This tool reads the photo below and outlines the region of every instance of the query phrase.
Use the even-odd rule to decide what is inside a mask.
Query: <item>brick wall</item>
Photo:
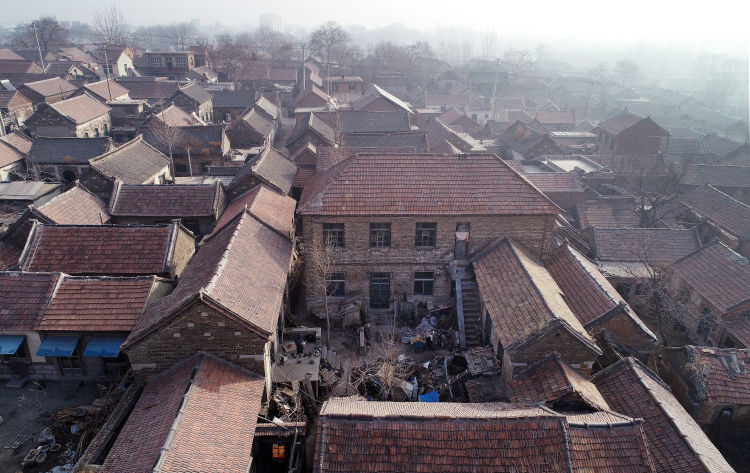
[[[508,354],[513,363],[513,372],[516,374],[535,362],[553,352],[559,353],[564,360],[585,374],[589,374],[598,355],[565,329],[560,327],[552,330],[530,343],[509,352]]]
[[[315,218],[303,215],[303,226],[308,259],[313,260],[318,257],[309,241],[323,242],[322,223],[345,223],[345,247],[334,252],[335,272],[346,272],[346,292],[363,294],[369,301],[369,272],[391,272],[391,295],[400,292],[412,297],[413,291],[413,273],[417,271],[435,271],[434,298],[449,298],[451,282],[448,272],[448,264],[454,257],[456,223],[461,222],[470,222],[469,253],[470,257],[491,243],[506,236],[512,237],[540,258],[551,249],[552,240],[553,216],[466,216],[444,217],[369,217]],[[416,222],[437,222],[436,248],[432,249],[415,249]],[[370,223],[391,222],[391,248],[370,248]],[[307,288],[314,287],[314,276],[310,270],[310,265],[306,265],[304,279]],[[308,308],[321,298],[313,291],[307,291]]]
[[[264,375],[264,366],[263,357],[265,344],[270,340],[259,335],[237,322],[232,320],[200,301],[196,301],[168,323],[146,337],[125,349],[134,372],[140,379],[147,379],[169,368],[175,364],[201,351],[208,352],[240,366]]]
[[[105,176],[93,168],[90,167],[80,175],[80,183],[87,189],[105,202],[109,202],[110,197],[113,189],[113,181],[109,177]]]
[[[109,113],[108,113],[100,117],[75,127],[75,137],[87,137],[93,138],[97,136],[94,130],[98,130],[98,137],[110,136],[112,127]]]
[[[172,260],[172,274],[179,278],[195,251],[195,240],[191,234],[178,227],[179,229],[177,233]]]
[[[597,322],[587,327],[588,331],[598,339],[602,329],[606,330],[615,336],[622,344],[646,358],[651,351],[656,341],[652,338],[622,310],[612,316]]]
[[[366,106],[361,108],[362,111],[379,112],[401,111],[402,109],[396,106],[390,102],[384,99],[379,97]]]

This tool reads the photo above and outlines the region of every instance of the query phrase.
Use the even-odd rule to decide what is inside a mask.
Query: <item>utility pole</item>
[[[44,73],[45,66],[39,41],[37,31],[36,22],[32,22],[33,26],[35,37],[37,44],[39,54],[41,65],[43,71]]]
[[[496,58],[496,65],[492,97],[491,102],[491,116],[492,120],[497,121],[495,109],[496,95],[498,77],[499,67],[499,58]]]
[[[112,101],[111,91],[110,86],[108,69],[112,68],[108,61],[106,45],[104,45],[103,48],[105,59],[105,66],[104,70],[105,74],[105,78],[107,85],[109,97],[109,101]]]
[[[302,75],[303,73],[302,82],[302,90],[306,89],[305,83],[306,85],[306,77],[305,56],[305,43],[303,43],[302,46]]]

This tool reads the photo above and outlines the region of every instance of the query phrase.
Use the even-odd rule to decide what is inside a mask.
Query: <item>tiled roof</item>
[[[223,156],[228,150],[224,142],[224,126],[219,124],[215,125],[198,125],[197,124],[180,126],[180,134],[177,141],[173,143],[172,148],[173,155],[187,155],[189,146],[192,156],[209,155],[214,155]],[[148,127],[143,129],[143,139],[167,157],[169,153],[169,146],[158,133]]]
[[[161,274],[170,272],[173,235],[179,228],[176,224],[147,226],[117,226],[47,225],[41,224],[35,226],[28,238],[27,247],[20,265],[22,271],[59,271],[71,274],[95,274],[138,275]]]
[[[287,141],[288,145],[296,141],[305,134],[309,129],[325,140],[331,145],[335,144],[336,138],[334,130],[325,122],[313,113],[310,113],[307,119],[301,122],[293,128]]]
[[[594,228],[593,235],[594,249],[597,259],[604,261],[635,262],[643,262],[659,267],[669,265],[700,247],[699,237],[694,229],[631,228]]]
[[[57,49],[56,53],[69,59],[70,60],[83,62],[87,64],[96,64],[98,60],[91,55],[80,49],[76,47],[63,47]]]
[[[170,106],[160,111],[153,113],[152,118],[172,127],[185,127],[199,124],[198,120],[172,103]]]
[[[17,150],[23,154],[28,155],[31,149],[32,145],[32,141],[29,137],[18,131],[14,131],[0,138],[0,140],[12,146]]]
[[[0,89],[0,109],[8,109],[11,103],[19,94],[17,90],[4,90]]]
[[[50,107],[62,115],[68,118],[78,125],[89,121],[101,116],[109,113],[110,108],[87,94],[84,94],[79,96],[73,97],[51,104]]]
[[[142,184],[148,182],[152,177],[161,173],[169,167],[169,158],[145,141],[141,134],[134,139],[105,154],[90,161],[90,165],[103,174],[114,179],[119,179],[126,184]]]
[[[544,125],[547,124],[564,124],[575,125],[576,123],[575,115],[573,111],[550,111],[542,110],[540,111],[529,111],[528,113],[536,119],[540,123]]]
[[[705,217],[723,229],[736,236],[743,238],[750,238],[750,206],[734,199],[728,195],[709,185],[694,189],[679,197],[679,201],[686,205],[700,216]]]
[[[305,190],[300,202],[300,213],[307,214],[340,215],[416,215],[428,213],[432,215],[527,215],[556,214],[560,209],[497,156],[488,154],[452,155],[418,154],[405,155],[379,154],[375,155],[357,155],[318,175]]]
[[[632,198],[617,198],[605,198],[594,200],[579,201],[576,205],[576,213],[578,225],[582,229],[590,227],[625,228],[634,228],[639,226],[639,217],[635,203]]]
[[[727,156],[743,146],[744,144],[730,139],[719,136],[715,134],[711,134],[703,137],[702,139],[704,147],[707,153],[712,154],[721,158],[727,157]]]
[[[543,135],[530,127],[519,121],[516,121],[503,132],[499,138],[504,144],[521,153],[525,152],[540,141]]]
[[[721,324],[726,331],[728,333],[746,348],[750,348],[750,316],[742,315],[734,319],[723,321]]]
[[[212,100],[212,95],[208,92],[200,85],[194,82],[187,85],[179,87],[175,94],[179,93],[183,94],[192,100],[196,102],[201,104]]]
[[[750,166],[720,165],[692,164],[683,164],[679,165],[675,165],[675,173],[680,179],[680,183],[684,185],[697,186],[701,186],[707,184],[717,187],[731,187],[746,188],[750,187]]]
[[[266,96],[261,95],[255,103],[253,108],[256,108],[267,116],[267,117],[276,120],[279,116],[279,108],[275,104],[265,97]]]
[[[671,270],[704,298],[721,311],[726,311],[739,304],[750,300],[750,264],[747,259],[733,251],[717,240],[687,255],[673,264]]]
[[[103,80],[98,82],[88,83],[83,86],[85,90],[105,101],[107,101],[125,98],[129,98],[129,90],[113,80]]]
[[[558,354],[554,353],[533,364],[518,374],[511,380],[506,383],[506,390],[509,401],[517,403],[546,403],[550,406],[554,406],[555,401],[573,396],[579,398],[591,408],[599,410],[608,410],[609,408],[606,402],[593,384],[562,360]]]
[[[678,137],[670,136],[662,138],[661,151],[666,154],[671,155],[701,155],[705,154],[705,151],[701,137]]]
[[[522,344],[531,336],[553,325],[563,325],[589,345],[593,351],[599,351],[594,342],[563,299],[563,293],[550,274],[539,261],[508,237],[491,245],[473,258],[473,265],[481,297],[493,322],[493,329],[500,339],[505,349]]]
[[[250,173],[256,175],[285,194],[289,193],[297,171],[297,167],[295,163],[291,161],[275,148],[268,146],[254,159],[245,164],[238,172],[234,180],[239,180],[241,177]]]
[[[324,103],[328,103],[330,96],[318,87],[314,85],[312,87],[308,88],[303,91],[299,93],[295,99],[295,104],[297,104],[303,100],[306,97],[312,94],[316,96],[321,99]]]
[[[615,175],[632,176],[638,178],[645,176],[655,177],[667,175],[669,171],[662,156],[643,156],[621,155],[606,155],[593,155],[589,157],[598,164],[612,171]]]
[[[607,132],[613,135],[618,135],[622,132],[646,119],[645,117],[635,114],[625,109],[624,111],[613,117],[599,123],[598,127]]]
[[[212,102],[214,109],[219,108],[240,108],[244,109],[252,105],[255,101],[255,90],[233,90],[231,91],[211,91],[213,98]]]
[[[368,402],[333,398],[323,405],[319,421],[314,468],[315,473],[377,471],[381,472],[424,471],[439,473],[465,472],[488,473],[520,471],[534,471],[542,464],[548,468],[539,471],[576,471],[655,472],[647,450],[642,429],[639,422],[620,418],[617,424],[595,424],[585,427],[551,411],[533,407],[523,407],[516,404],[487,403],[477,404]],[[594,441],[600,431],[602,435],[600,442]]]
[[[449,126],[458,120],[462,119],[465,121],[473,122],[471,126],[479,127],[479,124],[475,122],[469,117],[454,107],[451,107],[436,118],[437,120],[446,125]]]
[[[24,160],[24,155],[7,143],[0,141],[0,168],[2,168],[9,165]]]
[[[342,133],[382,133],[389,132],[410,131],[409,114],[404,111],[382,112],[353,111],[339,111],[338,124]]]
[[[68,225],[100,225],[109,222],[110,216],[105,203],[96,196],[77,184],[67,191],[59,195],[40,206],[34,209],[34,213],[41,215],[46,220],[52,223]]]
[[[220,184],[210,185],[127,185],[117,182],[110,201],[111,214],[118,217],[129,216],[169,217],[180,218],[217,216],[220,211],[219,207],[222,190]]]
[[[135,278],[106,278],[78,277],[65,275],[53,295],[46,310],[36,326],[36,330],[98,331],[113,332],[118,331],[129,332],[145,309],[154,283],[155,276]]]
[[[687,362],[681,366],[673,366],[682,372],[685,379],[698,385],[699,389],[699,400],[704,400],[711,404],[728,405],[734,404],[741,405],[750,405],[750,351],[746,349],[688,346],[669,350],[685,351]]]
[[[129,91],[129,96],[133,99],[148,99],[146,100],[166,99],[172,96],[178,89],[178,83],[171,81],[137,80],[126,80],[119,83]]]
[[[728,473],[734,471],[694,420],[684,409],[663,382],[653,373],[639,362],[631,358],[625,358],[594,375],[592,380],[611,408],[616,411],[635,418],[642,418],[648,446],[658,471],[667,473],[716,472]]]
[[[103,473],[141,473],[155,469],[161,472],[201,472],[245,473],[249,469],[256,423],[262,400],[264,387],[263,379],[227,362],[206,354],[201,354],[190,358],[170,369],[147,384],[133,410],[124,424],[103,464]]]
[[[274,191],[264,185],[260,184],[229,202],[212,232],[216,233],[246,209],[257,218],[283,235],[291,235],[294,219],[294,214],[296,207],[296,201],[292,198]]]
[[[65,80],[58,77],[52,77],[52,78],[31,82],[24,83],[24,85],[33,91],[45,97],[63,94],[69,94],[77,90],[77,87]]]
[[[399,99],[376,84],[372,84],[369,90],[355,103],[353,105],[354,110],[360,110],[365,107],[378,98],[382,98],[391,103],[396,107],[401,109],[409,113],[413,113],[411,107],[405,102]]]
[[[452,94],[436,94],[428,92],[424,97],[425,107],[430,108],[454,107],[463,108],[469,106],[469,97],[465,94],[458,95]]]
[[[0,330],[31,330],[45,310],[61,276],[60,273],[0,272],[0,298],[3,302],[0,306]]]
[[[33,143],[29,153],[29,160],[41,164],[71,164],[88,165],[91,159],[106,153],[112,148],[112,142],[110,138],[80,138],[66,137],[54,138],[38,137],[33,139]]]
[[[178,284],[172,293],[151,305],[126,341],[126,346],[135,343],[170,318],[189,302],[199,297],[227,310],[260,332],[268,334],[273,333],[277,323],[292,252],[292,243],[289,237],[280,235],[248,212],[242,212],[219,231],[206,240],[188,264]],[[246,289],[252,287],[252,291]]]
[[[544,172],[540,173],[525,173],[524,176],[528,180],[544,193],[583,193],[585,189],[579,177],[576,173],[568,172]]]
[[[369,154],[412,154],[418,151],[413,147],[369,148],[351,147],[340,146],[338,147],[321,147],[316,149],[317,160],[316,169],[319,172],[323,172],[340,163],[355,156],[360,153]]]
[[[410,132],[388,133],[354,134],[343,134],[343,146],[353,148],[379,148],[384,150],[392,148],[411,148],[416,150],[416,152],[425,152],[427,149],[427,136],[425,131],[414,131]]]
[[[1,50],[0,48],[0,60],[11,60],[20,61],[24,60],[24,57],[19,55],[11,50],[6,48],[2,48]]]
[[[240,121],[236,121],[229,125],[228,131],[236,127],[238,123],[243,122],[252,129],[262,136],[268,137],[273,130],[275,126],[274,122],[255,108],[251,108],[246,114],[242,116]]]

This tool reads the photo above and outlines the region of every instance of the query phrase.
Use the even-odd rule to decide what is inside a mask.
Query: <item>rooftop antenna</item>
[[[112,99],[110,85],[108,75],[109,77],[108,68],[112,68],[108,61],[107,54],[106,43],[103,47],[105,59],[105,66],[104,70],[105,74],[105,78],[107,85],[109,97],[109,100],[111,103]]]

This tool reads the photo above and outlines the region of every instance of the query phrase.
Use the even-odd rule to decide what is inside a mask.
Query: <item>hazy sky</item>
[[[278,0],[272,1],[244,0],[187,0],[173,1],[151,0],[126,0],[117,3],[127,22],[135,25],[179,22],[198,18],[204,26],[218,21],[229,26],[257,26],[259,14],[268,12],[280,14],[284,25],[298,25],[309,29],[327,20],[332,20],[348,25],[362,25],[372,29],[399,22],[418,29],[432,29],[436,27],[454,25],[481,30],[493,28],[503,37],[522,36],[549,39],[572,37],[601,41],[631,41],[636,38],[719,42],[727,39],[738,40],[748,36],[744,0],[713,0],[709,2],[664,0],[631,0],[620,2],[593,0],[572,1],[556,0],[509,1],[401,0],[322,0],[314,1]],[[71,0],[63,2],[56,0],[0,0],[0,28],[8,28],[45,14],[51,14],[62,20],[91,21],[97,4],[88,0]],[[109,4],[101,1],[101,8]]]

